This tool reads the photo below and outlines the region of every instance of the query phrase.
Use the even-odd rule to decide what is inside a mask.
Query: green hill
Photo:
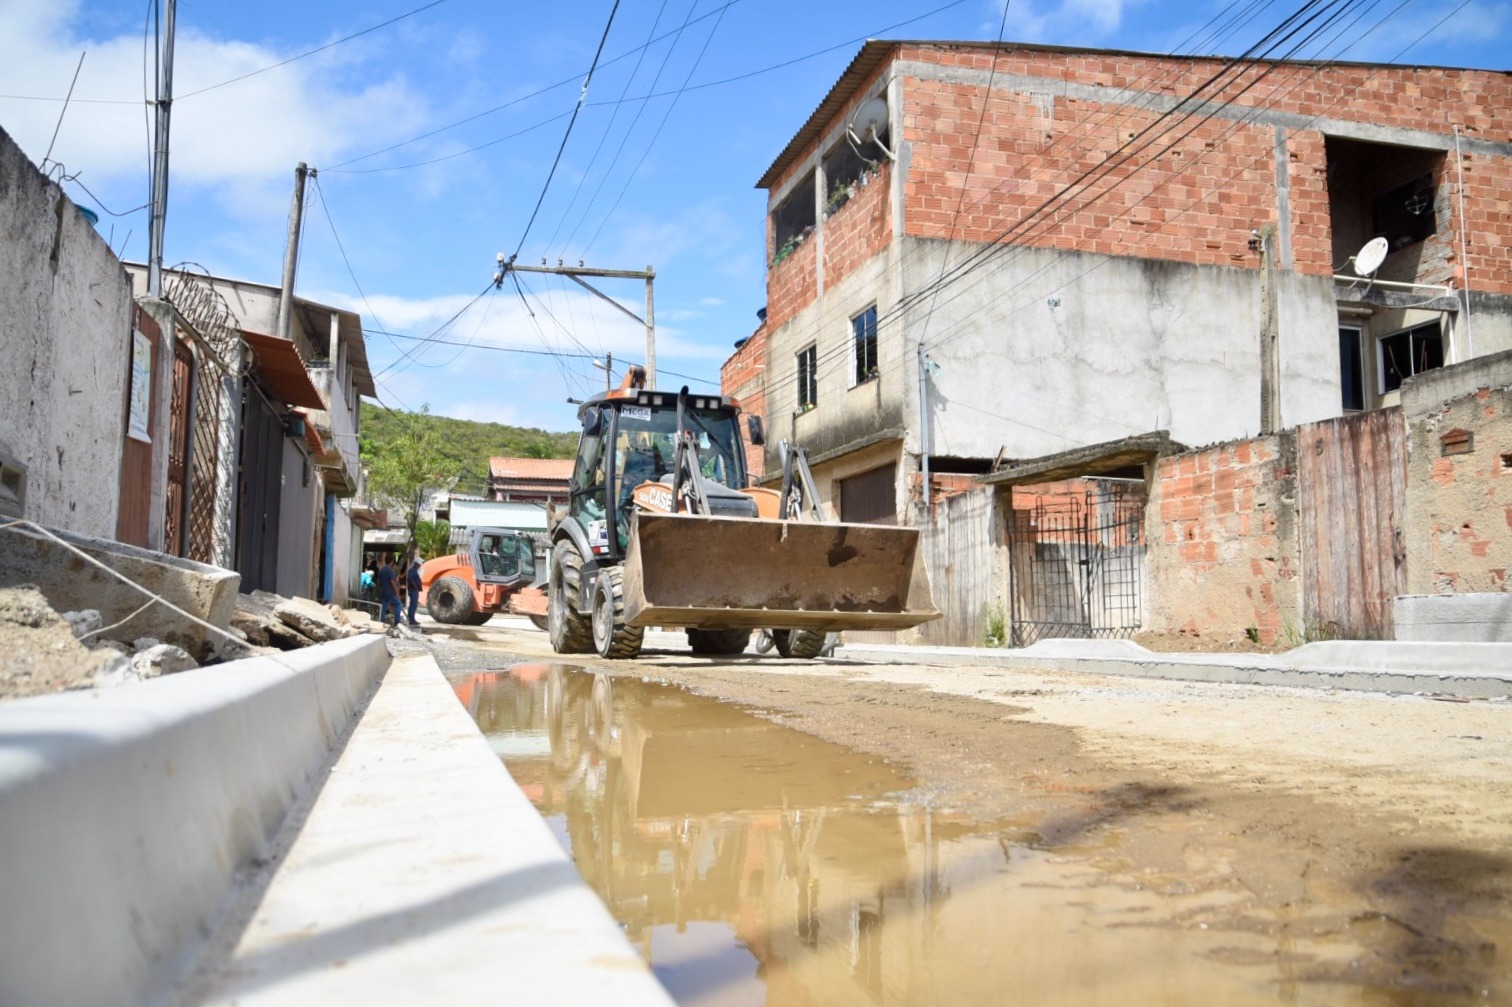
[[[483,423],[426,414],[397,414],[365,400],[361,405],[360,429],[365,451],[379,451],[398,434],[401,415],[408,415],[435,434],[438,441],[446,446],[447,459],[454,463],[459,481],[453,491],[460,494],[481,495],[486,491],[489,458],[495,456],[546,458],[569,458],[575,455],[578,432],[554,432],[495,423]]]

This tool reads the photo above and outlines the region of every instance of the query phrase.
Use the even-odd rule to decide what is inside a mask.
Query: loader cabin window
[[[797,372],[797,411],[801,413],[810,411],[817,405],[817,345],[810,345],[796,355]]]
[[[851,320],[853,333],[854,385],[858,385],[874,378],[878,373],[877,350],[877,314],[876,305],[872,305]]]
[[[615,436],[615,467],[618,501],[617,521],[621,550],[627,547],[632,493],[637,486],[649,481],[660,481],[671,487],[675,474],[677,431],[677,413],[675,407],[627,406],[620,409]],[[701,476],[733,489],[745,488],[746,478],[735,413],[728,409],[697,406],[698,397],[690,395],[685,413],[686,426],[692,436]]]
[[[585,417],[579,456],[571,482],[569,512],[590,530],[593,522],[602,520],[605,511],[604,493],[605,487],[605,466],[604,437],[609,424],[600,410],[591,410]]]

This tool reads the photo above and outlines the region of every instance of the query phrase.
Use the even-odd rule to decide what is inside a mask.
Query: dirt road
[[[656,679],[736,703],[816,736],[908,765],[920,782],[917,798],[979,820],[1026,821],[1038,847],[1084,858],[1106,890],[1152,888],[1174,896],[1160,926],[1271,936],[1275,947],[1347,947],[1342,955],[1298,954],[1297,970],[1312,987],[1342,983],[1394,1003],[1512,1003],[1512,704],[1249,686],[1231,686],[977,668],[790,661],[752,656],[716,663],[671,649],[647,652],[636,663],[575,662],[614,674]],[[492,669],[552,657],[544,634],[522,625],[429,629],[443,670]],[[1211,951],[1247,964],[1239,943]],[[1175,896],[1214,895],[1191,910]]]

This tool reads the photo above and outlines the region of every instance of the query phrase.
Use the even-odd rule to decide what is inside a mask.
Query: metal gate
[[[165,551],[176,556],[184,555],[183,531],[189,484],[188,462],[190,421],[191,377],[193,369],[193,354],[186,340],[175,339],[170,404],[167,487],[165,522]]]
[[[1038,495],[1030,508],[1012,510],[1009,525],[1009,547],[1012,576],[1011,646],[1022,647],[1047,638],[1118,638],[1130,636],[1141,627],[1145,493],[1144,484],[1097,480],[1085,491]]]

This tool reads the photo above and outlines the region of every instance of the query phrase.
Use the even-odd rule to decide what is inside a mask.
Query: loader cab
[[[515,532],[498,529],[472,529],[470,536],[471,540],[469,550],[476,580],[480,584],[514,585],[531,583],[535,578],[535,563],[533,542]]]
[[[679,395],[638,390],[630,395],[606,396],[587,401],[580,410],[583,428],[570,491],[569,514],[579,522],[596,557],[622,559],[628,542],[631,492],[644,482],[669,479],[676,451]],[[717,395],[684,397],[684,421],[696,444],[702,475],[733,490],[747,486],[745,455],[738,424],[738,410]]]

